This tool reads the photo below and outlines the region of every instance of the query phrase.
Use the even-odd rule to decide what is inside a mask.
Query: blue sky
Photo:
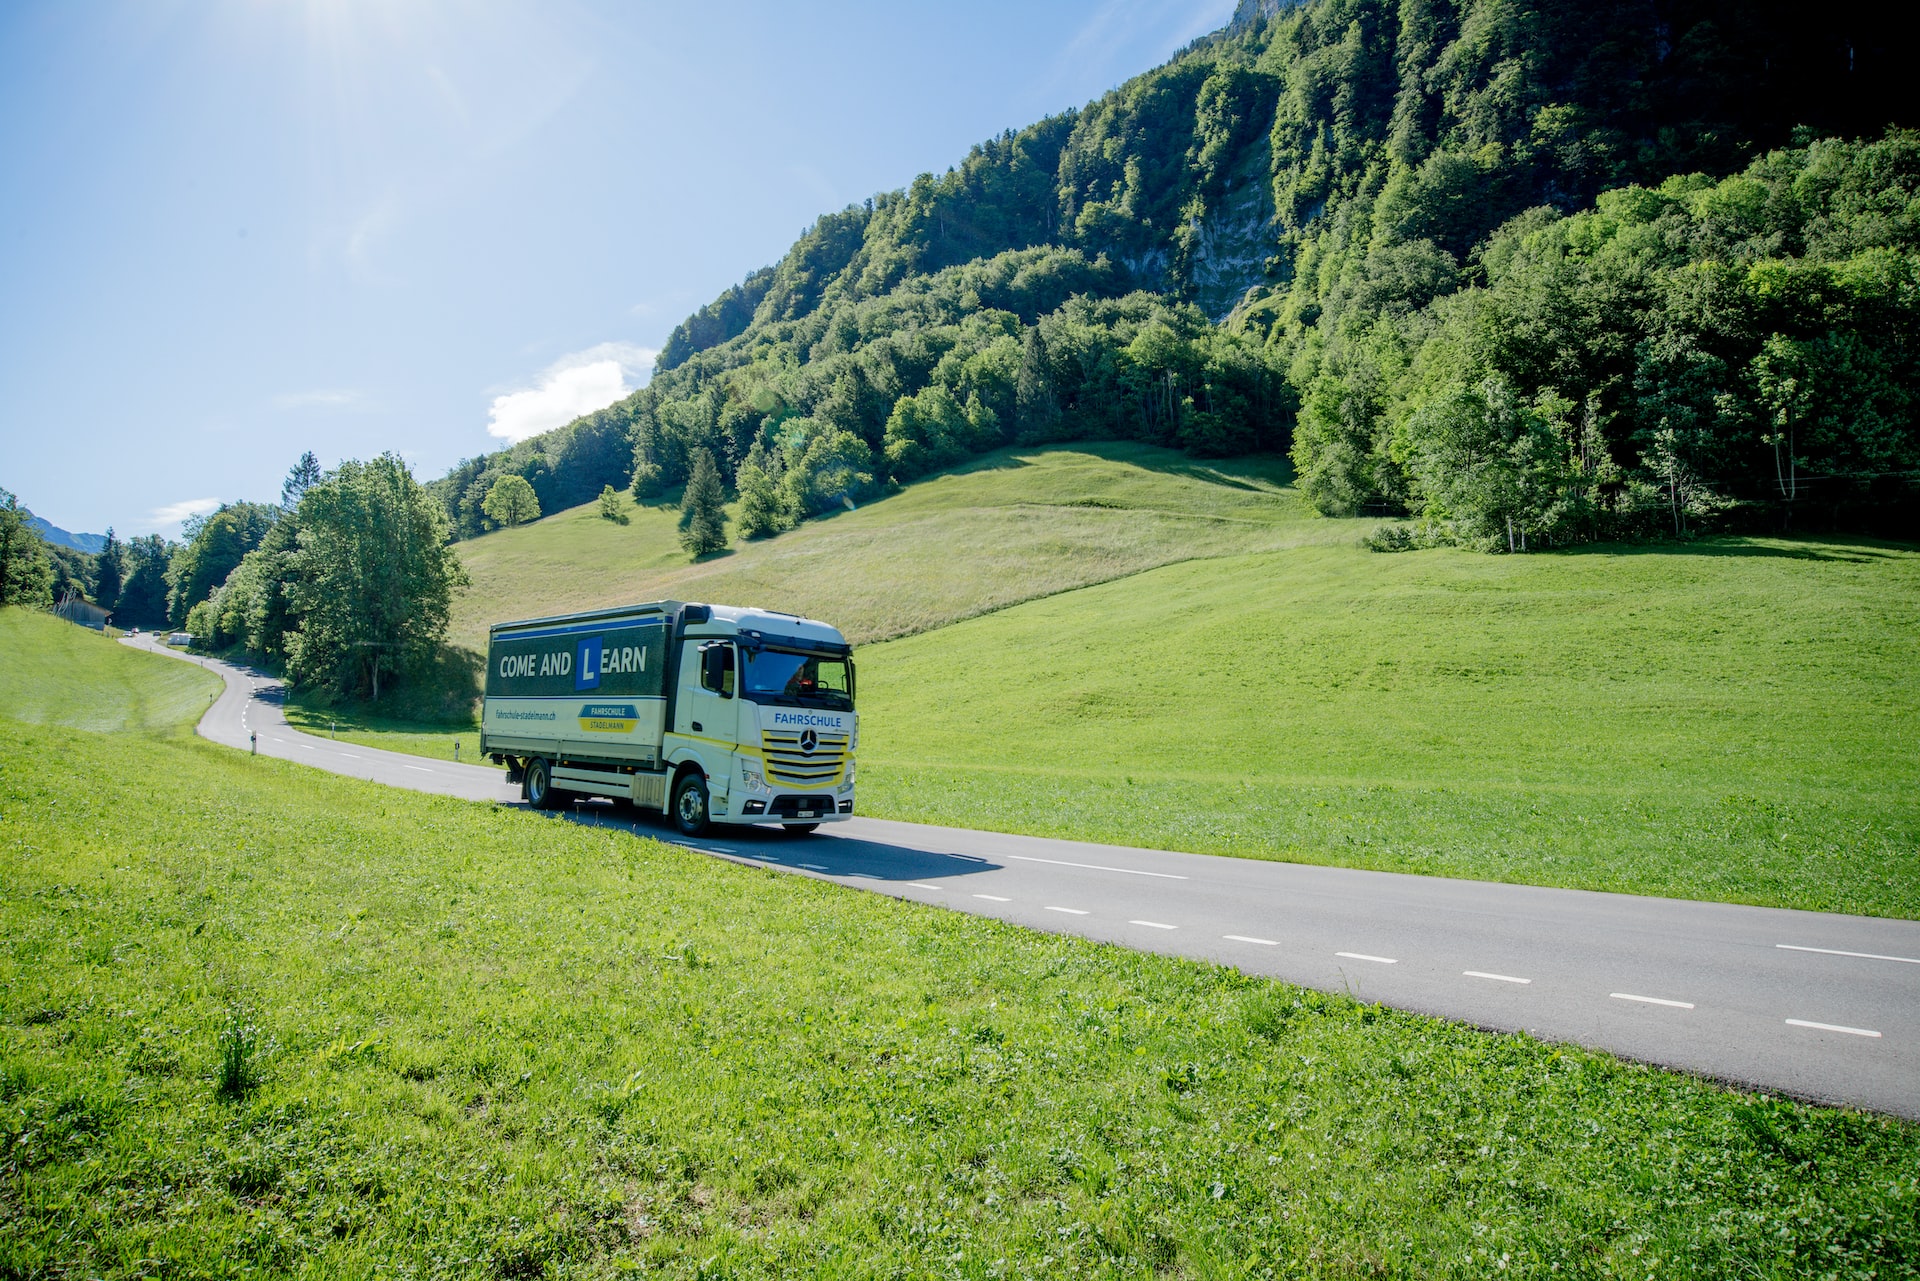
[[[753,269],[772,262],[815,216],[957,162],[974,142],[1093,98],[1230,18],[1234,0],[971,0],[967,3],[437,3],[430,0],[236,0],[15,3],[0,8],[0,482],[40,515],[69,530],[176,533],[182,516],[224,499],[276,499],[281,476],[306,448],[327,464],[396,449],[422,478],[643,383],[653,352],[686,314]]]

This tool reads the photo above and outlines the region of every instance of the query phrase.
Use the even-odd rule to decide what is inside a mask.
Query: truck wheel
[[[528,760],[524,769],[523,794],[531,808],[543,810],[550,809],[554,806],[554,790],[552,786],[551,766],[545,759],[535,757]]]
[[[802,836],[810,834],[818,828],[819,823],[789,823],[783,825],[785,832],[791,836]]]
[[[671,814],[676,827],[684,836],[699,837],[708,828],[709,812],[708,792],[704,777],[696,771],[688,771],[676,785]]]

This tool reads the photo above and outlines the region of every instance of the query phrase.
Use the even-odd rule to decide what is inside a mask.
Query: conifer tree
[[[122,562],[123,548],[117,539],[113,529],[110,525],[106,532],[105,541],[96,556],[96,581],[94,599],[101,608],[111,611],[116,607],[124,580],[124,572]]]
[[[610,484],[605,484],[602,489],[599,499],[599,513],[602,518],[624,526],[629,523],[630,518],[626,510],[625,497]]]
[[[680,541],[691,557],[697,558],[725,548],[728,542],[724,509],[725,493],[712,454],[704,449],[693,450],[690,476],[683,498],[680,522]]]

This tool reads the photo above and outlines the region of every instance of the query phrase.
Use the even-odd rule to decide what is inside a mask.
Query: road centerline
[[[1463,972],[1463,976],[1472,977],[1516,984],[1531,984],[1532,979],[1488,972],[1468,970]]]
[[[1390,965],[1397,964],[1397,959],[1367,954],[1342,951],[1334,953],[1338,957]]]
[[[1868,959],[1920,965],[1920,958],[1915,958],[1795,945],[1783,944],[1775,944],[1777,949],[1839,956],[1860,959]]]
[[[1065,866],[1089,870],[1096,870],[1171,880],[1186,880],[1191,879],[1184,875],[1157,872],[1043,858],[1032,856],[1004,855],[1010,860]]]
[[[1801,1028],[1845,1034],[1869,1038],[1878,1039],[1882,1038],[1882,1033],[1875,1030],[1789,1018],[1783,1021],[1788,1025]]]
[[[1685,1009],[1695,1009],[1694,1003],[1662,998],[1617,992],[1613,992],[1608,995],[1612,999]]]

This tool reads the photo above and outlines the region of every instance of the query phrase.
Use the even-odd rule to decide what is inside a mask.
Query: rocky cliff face
[[[1276,256],[1280,250],[1269,175],[1270,145],[1264,136],[1242,154],[1229,176],[1222,196],[1201,220],[1188,263],[1188,277],[1192,300],[1216,321],[1224,319],[1252,289],[1265,285],[1279,266]]]

